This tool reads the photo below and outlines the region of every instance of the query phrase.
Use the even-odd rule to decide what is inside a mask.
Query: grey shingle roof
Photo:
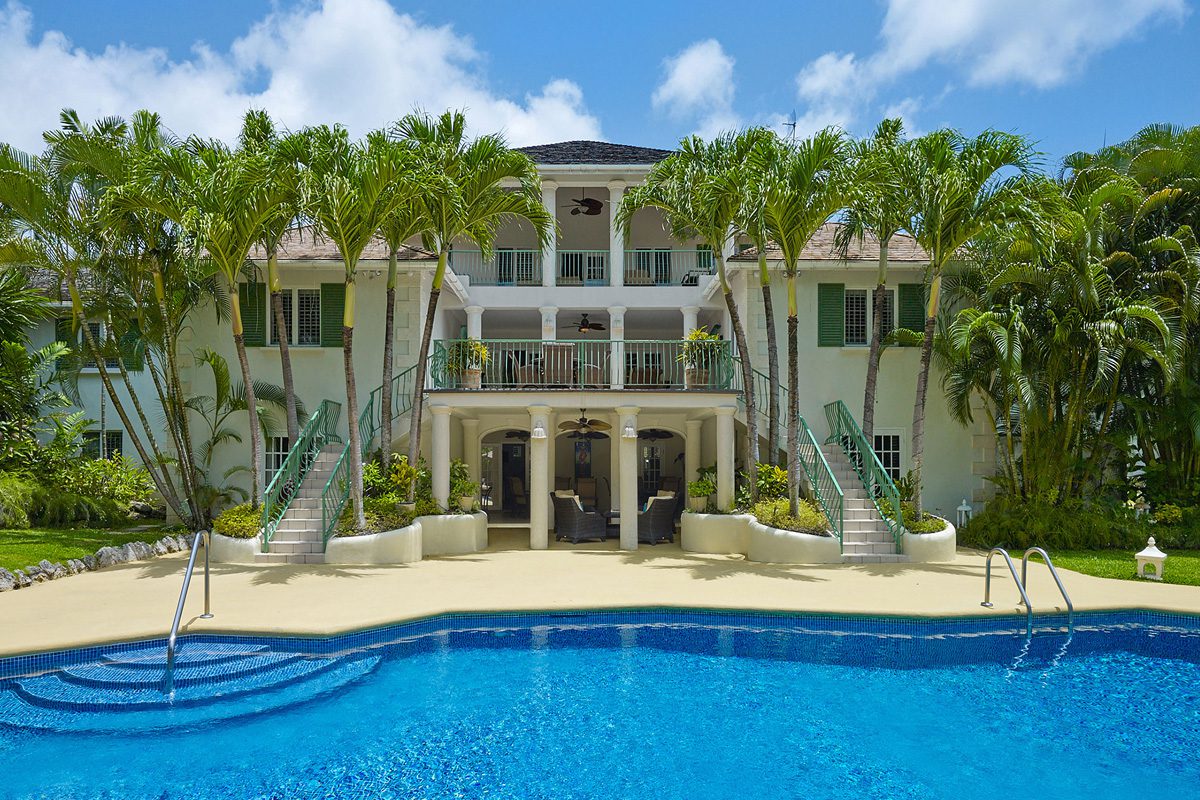
[[[837,249],[835,239],[839,227],[839,223],[827,223],[820,228],[800,254],[799,261],[862,261],[877,262],[879,255],[879,242],[873,235],[867,234],[862,241],[853,241],[844,257]],[[896,234],[889,243],[889,262],[897,262],[927,263],[928,256],[912,237],[906,234]],[[731,261],[757,261],[758,255],[757,249],[751,248],[732,257]],[[773,243],[767,247],[767,258],[771,260],[782,258],[779,248]]]
[[[637,165],[652,164],[662,160],[671,155],[672,151],[653,148],[594,141],[578,140],[517,148],[537,164],[550,165],[582,164],[597,165]]]
[[[286,234],[279,245],[278,259],[288,261],[341,261],[341,255],[336,245],[322,237],[316,236],[310,226],[293,229]],[[380,238],[374,238],[365,248],[361,258],[364,261],[387,260],[388,252],[386,244]],[[424,250],[413,243],[402,248],[398,253],[398,261],[415,261],[436,259],[435,255]],[[266,259],[266,253],[261,247],[255,246],[248,255],[252,260],[259,261]]]

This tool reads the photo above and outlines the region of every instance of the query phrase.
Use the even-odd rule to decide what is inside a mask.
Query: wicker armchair
[[[663,541],[674,542],[675,526],[674,522],[676,502],[676,498],[654,497],[649,500],[645,511],[638,513],[638,543],[657,544]]]
[[[551,498],[554,505],[555,519],[555,538],[557,542],[568,538],[574,545],[583,540],[593,540],[604,541],[607,537],[606,519],[600,513],[584,511],[577,496],[569,497],[562,497],[552,494]]]

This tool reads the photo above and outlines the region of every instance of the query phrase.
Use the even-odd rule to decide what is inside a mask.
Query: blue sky
[[[206,0],[202,3],[137,0],[0,0],[0,63],[8,77],[0,105],[0,138],[33,149],[61,106],[75,106],[85,117],[129,113],[140,106],[159,110],[176,132],[231,136],[244,109],[263,106],[293,128],[316,121],[343,121],[357,134],[388,122],[414,107],[466,106],[476,129],[503,129],[518,145],[580,137],[668,147],[684,135],[750,124],[778,125],[795,113],[801,133],[834,123],[861,135],[885,114],[898,112],[916,133],[947,125],[972,133],[991,126],[1034,136],[1052,163],[1067,152],[1120,140],[1148,122],[1200,123],[1198,17],[1191,0],[893,0],[849,2],[608,2],[603,4],[508,2],[407,3],[396,0]]]

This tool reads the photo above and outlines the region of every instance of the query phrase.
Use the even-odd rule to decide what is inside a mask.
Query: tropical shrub
[[[363,507],[366,526],[361,530],[355,530],[353,510],[350,504],[346,505],[339,519],[335,535],[341,537],[372,534],[399,529],[410,525],[415,517],[414,513],[401,511],[398,507],[399,496],[395,494],[387,494],[382,496],[365,497]]]
[[[1183,510],[1177,505],[1169,503],[1159,506],[1154,512],[1152,516],[1153,521],[1159,525],[1169,526],[1180,525],[1183,521]]]
[[[1023,550],[1032,546],[1044,547],[1052,553],[1056,549],[1121,549],[1135,552],[1145,547],[1147,539],[1152,536],[1163,549],[1200,549],[1200,507],[1180,508],[1180,521],[1176,524],[1159,524],[1149,517],[1140,517],[1122,504],[1111,504],[1070,499],[1057,504],[1035,500],[1026,501],[1006,495],[994,499],[957,533],[960,545],[983,549],[998,546]]]
[[[260,530],[262,521],[262,509],[253,509],[250,503],[243,503],[226,509],[216,516],[212,525],[213,532],[222,535],[234,538],[248,539],[257,536]]]
[[[75,462],[60,475],[56,485],[69,492],[90,497],[112,500],[127,509],[132,502],[151,503],[155,498],[155,488],[147,471],[128,457],[116,456],[108,459],[83,460]]]
[[[377,461],[369,461],[363,465],[363,477],[364,497],[379,497],[391,491],[392,487],[389,477],[385,475],[383,469]]]
[[[779,466],[767,463],[758,463],[755,477],[755,481],[759,500],[773,500],[787,497],[787,471]],[[750,488],[750,476],[742,471],[740,478],[734,504],[739,508],[749,508],[753,503]]]
[[[407,455],[397,454],[392,454],[388,477],[395,492],[403,498],[408,498],[414,485],[420,479],[420,473],[424,466],[423,462],[418,461],[418,465],[414,466],[409,463]]]
[[[828,519],[815,505],[804,499],[799,500],[798,512],[795,516],[790,514],[787,499],[775,499],[771,500],[760,500],[750,511],[761,524],[775,528],[813,534],[825,534],[829,529]]]
[[[23,529],[30,527],[29,509],[32,503],[33,494],[36,488],[34,484],[14,474],[0,472],[0,528]]]
[[[915,504],[910,500],[902,500],[900,505],[903,517],[902,524],[905,529],[914,534],[939,532],[946,528],[946,520],[922,511],[919,516]],[[890,501],[886,498],[880,498],[878,502],[881,513],[889,519],[895,520],[895,514]]]
[[[689,497],[705,497],[710,496],[716,493],[716,486],[714,481],[705,477],[687,483],[687,492]]]
[[[89,497],[60,489],[37,486],[33,492],[28,513],[31,522],[39,525],[60,526],[87,525],[93,527],[109,527],[121,524],[129,519],[128,507],[109,498]]]

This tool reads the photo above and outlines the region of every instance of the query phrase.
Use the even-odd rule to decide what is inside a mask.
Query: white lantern
[[[1148,541],[1147,547],[1135,555],[1137,563],[1137,575],[1142,578],[1161,581],[1164,564],[1167,555],[1155,546],[1155,540],[1152,536]]]
[[[956,524],[957,528],[961,528],[972,518],[973,508],[964,498],[961,505],[956,509],[957,513]]]

